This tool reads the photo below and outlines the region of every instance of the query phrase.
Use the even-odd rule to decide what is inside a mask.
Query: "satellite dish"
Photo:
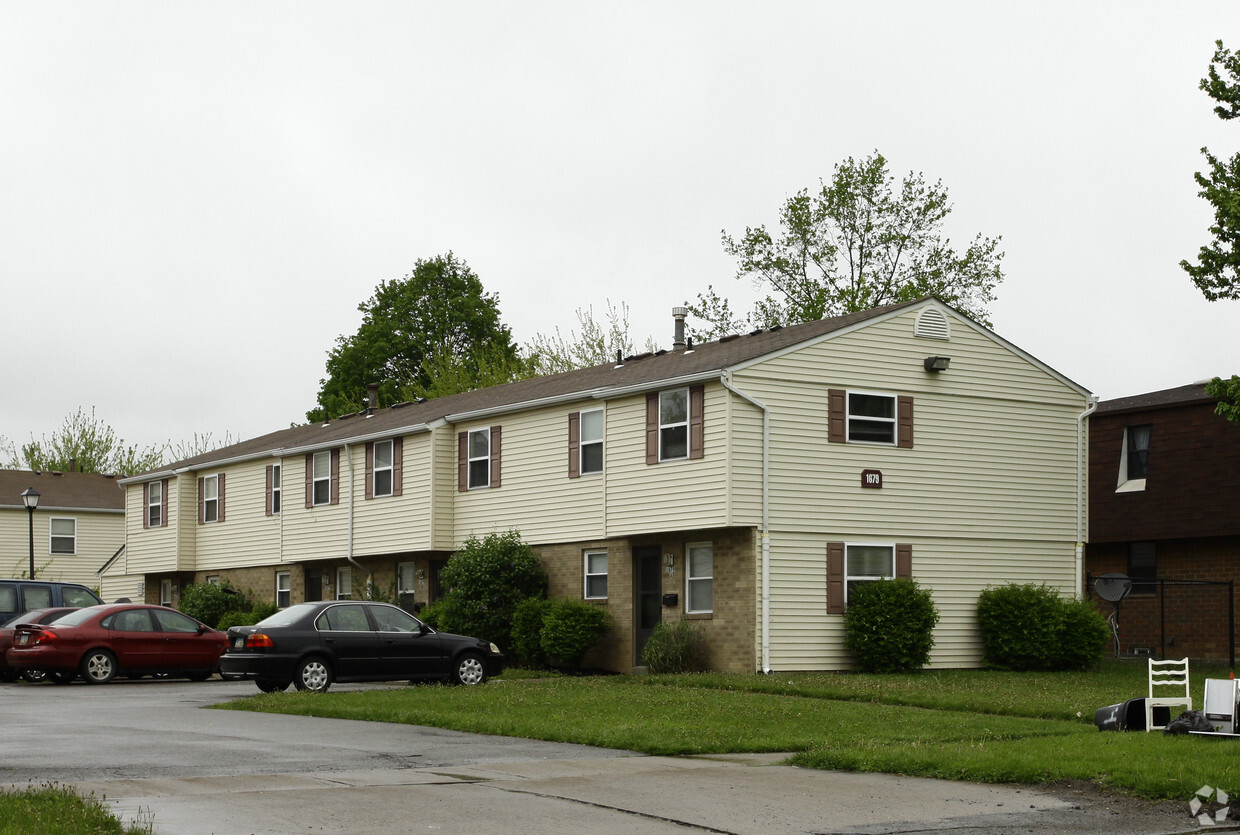
[[[1132,581],[1127,575],[1120,573],[1109,573],[1098,578],[1095,582],[1095,589],[1098,596],[1104,600],[1117,604],[1125,598],[1132,590]]]

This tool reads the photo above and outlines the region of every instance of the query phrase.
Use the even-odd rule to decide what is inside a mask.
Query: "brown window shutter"
[[[330,456],[331,478],[331,504],[339,504],[340,482],[339,449],[332,449]]]
[[[313,507],[313,453],[307,453],[305,457],[305,506],[308,510]]]
[[[912,544],[896,544],[895,549],[896,563],[895,567],[897,579],[911,579],[912,575]]]
[[[197,478],[198,502],[198,524],[204,524],[204,519],[205,498],[204,491],[204,477]]]
[[[646,465],[659,464],[659,396],[657,392],[647,393],[646,412]]]
[[[168,526],[168,498],[169,480],[164,478],[161,482],[161,512],[160,527]]]
[[[834,389],[828,389],[828,443],[845,443],[847,438],[846,423],[846,390]]]
[[[269,516],[273,515],[273,469],[274,465],[266,465],[266,482],[265,515]]]
[[[468,490],[468,432],[460,432],[458,435],[458,491],[463,492]]]
[[[403,438],[393,438],[392,467],[392,496],[398,496],[402,495],[403,489]]]
[[[497,488],[501,486],[501,426],[491,426],[490,431],[490,488]]]
[[[225,488],[226,476],[223,472],[217,476],[217,521],[221,523],[225,522]]]
[[[142,493],[142,508],[143,528],[145,529],[149,528],[149,523],[150,519],[149,514],[149,483],[144,483]]]
[[[845,610],[845,544],[841,542],[827,542],[827,614],[842,614]]]
[[[897,446],[903,448],[913,448],[913,396],[898,396],[897,401]]]
[[[704,458],[704,385],[690,386],[689,393],[689,459],[695,459]]]
[[[374,498],[373,484],[374,466],[374,442],[367,442],[365,446],[365,499],[369,500]]]
[[[580,474],[580,412],[573,412],[568,415],[569,454],[568,473],[568,478],[578,478]]]

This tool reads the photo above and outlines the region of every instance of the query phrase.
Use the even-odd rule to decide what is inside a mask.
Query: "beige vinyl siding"
[[[349,461],[342,446],[340,452],[340,478],[339,503],[305,508],[304,489],[306,473],[305,455],[294,455],[283,458],[282,481],[284,492],[282,500],[283,561],[302,561],[332,559],[345,560],[348,547]],[[364,446],[351,449],[354,466],[364,470]]]
[[[266,467],[278,459],[265,458],[220,468],[212,468],[182,476],[184,483],[193,485],[195,498],[193,511],[192,528],[195,534],[194,561],[191,565],[182,564],[181,569],[213,572],[279,561],[281,546],[281,515],[266,516]],[[224,522],[197,523],[197,481],[198,477],[224,474]],[[298,496],[289,496],[286,479],[281,507],[284,513]],[[288,467],[288,459],[281,462]]]
[[[143,520],[146,509],[143,503],[143,486],[140,482],[125,485],[126,497],[125,506],[126,550],[121,561],[123,565],[119,570],[131,574],[164,573],[177,570],[179,511],[181,503],[179,492],[175,488],[176,478],[168,478],[167,502],[168,511],[164,526],[153,528],[143,528]]]
[[[501,425],[501,486],[455,492],[456,541],[458,545],[471,535],[482,535],[494,531],[518,530],[528,542],[572,541],[599,537],[603,531],[607,477],[615,461],[609,443],[613,418],[609,404],[605,416],[604,474],[568,478],[568,413],[598,406],[597,400],[506,415],[483,421],[458,424],[457,431],[467,431]],[[644,439],[644,423],[634,428]]]
[[[443,551],[455,548],[454,517],[457,488],[457,436],[455,426],[443,425],[432,430],[430,451],[431,459],[428,477],[432,483],[429,512],[431,517],[431,549]]]
[[[761,409],[740,397],[727,392],[728,431],[724,441],[727,445],[727,468],[725,479],[728,498],[727,517],[730,526],[760,528],[762,521],[763,435],[763,414]]]
[[[976,625],[976,598],[986,588],[1012,582],[1047,583],[1069,597],[1074,589],[1072,544],[975,539],[929,540],[897,535],[885,540],[911,543],[913,551],[913,579],[930,590],[941,617],[934,634],[931,668],[979,667],[982,648]],[[824,535],[782,534],[772,536],[771,555],[771,665],[774,670],[788,671],[799,670],[846,669],[854,663],[844,646],[844,617],[826,614],[826,542],[862,540],[845,532]]]
[[[431,488],[432,438],[428,433],[404,437],[402,443],[402,494],[366,499],[365,444],[360,444],[352,449],[353,474],[350,482],[354,497],[354,556],[362,556],[398,552],[428,550],[431,546]],[[341,490],[341,503],[347,502],[347,491]],[[342,457],[342,479],[346,461]]]
[[[96,572],[116,551],[125,540],[125,516],[120,510],[111,512],[82,509],[60,509],[40,506],[33,515],[35,569],[37,579],[79,583],[93,587],[98,583]],[[0,542],[7,543],[0,567],[0,576],[9,577],[25,576],[29,567],[31,517],[25,508],[14,510],[0,510]],[[75,554],[50,554],[49,526],[51,518],[76,520]]]

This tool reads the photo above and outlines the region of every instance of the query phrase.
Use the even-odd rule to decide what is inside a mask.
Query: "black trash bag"
[[[1168,724],[1164,730],[1164,734],[1186,734],[1192,731],[1202,731],[1211,732],[1216,729],[1201,711],[1184,711],[1175,719]]]

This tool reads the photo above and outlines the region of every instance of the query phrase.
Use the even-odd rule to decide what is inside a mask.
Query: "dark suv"
[[[89,589],[81,584],[19,579],[0,579],[0,626],[20,614],[27,611],[57,607],[82,607],[102,604],[101,599]]]

